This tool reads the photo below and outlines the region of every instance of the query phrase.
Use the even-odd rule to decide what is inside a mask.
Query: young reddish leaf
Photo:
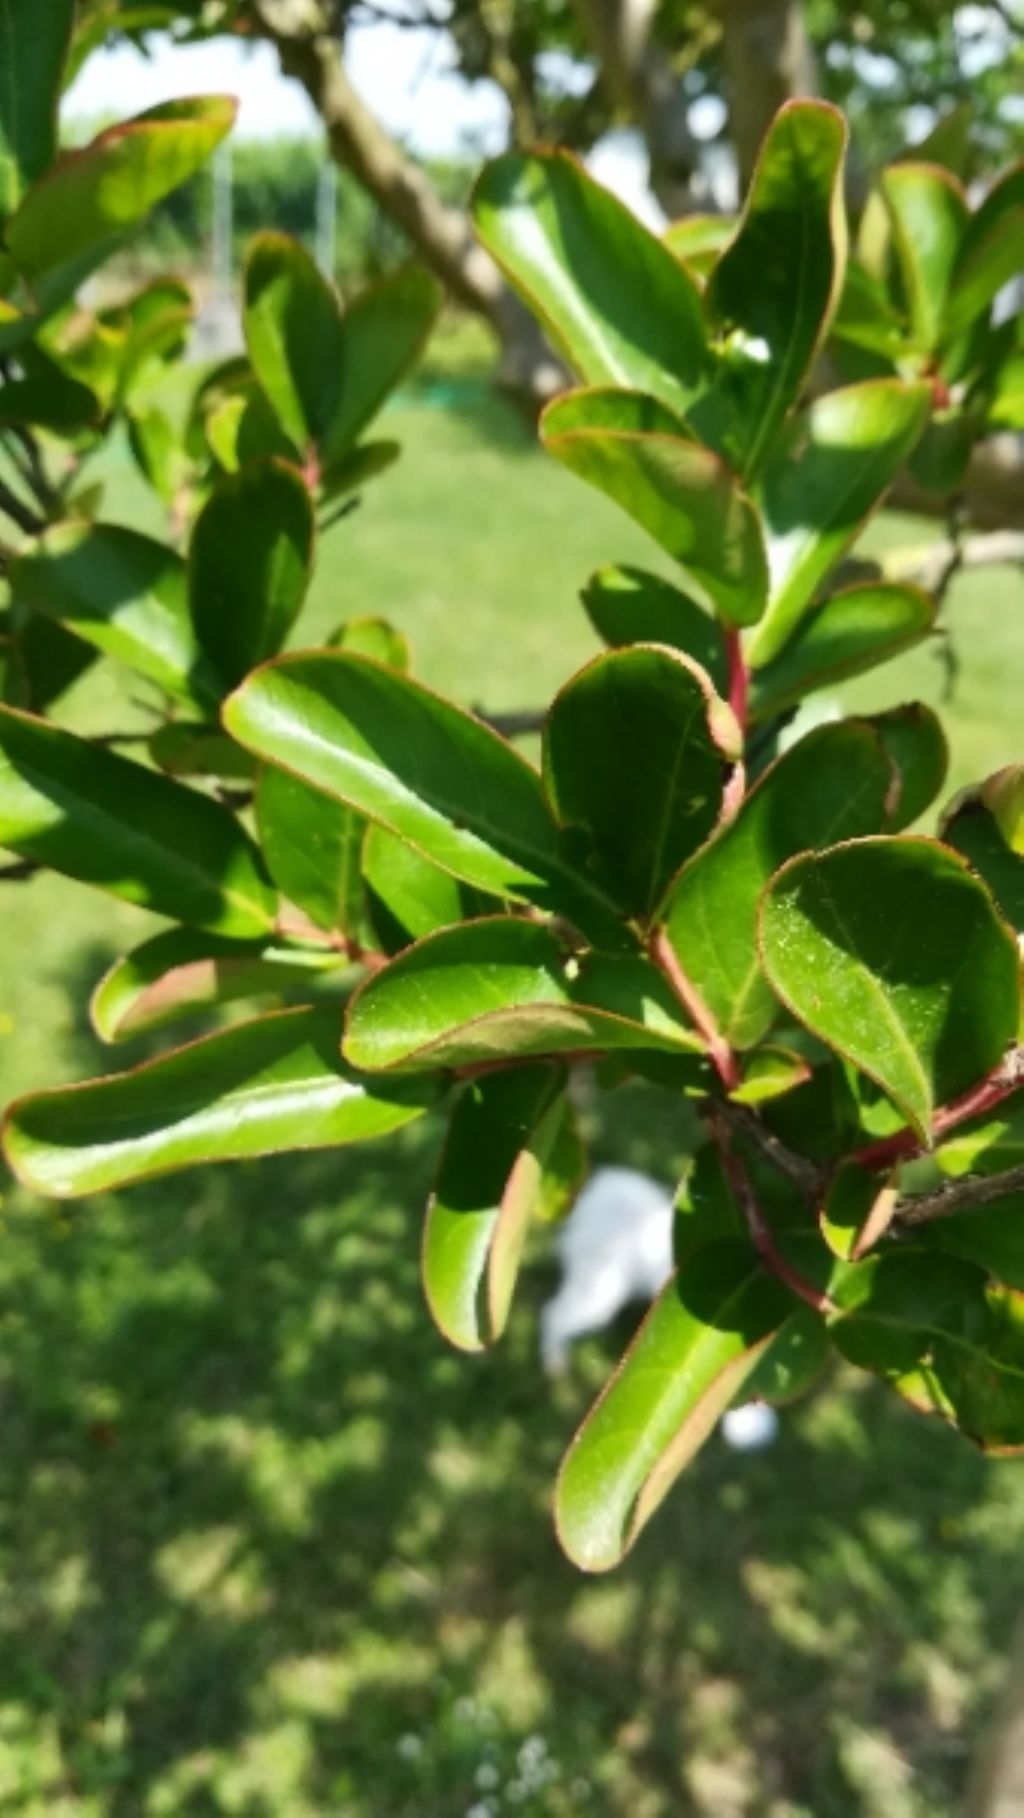
[[[956,854],[932,841],[908,837],[864,839],[792,860],[775,875],[762,901],[760,934],[762,964],[778,997],[815,1035],[867,1073],[897,1105],[923,1142],[928,1142],[934,1110],[980,1080],[998,1063],[1018,1026],[1018,958],[1015,938],[997,915],[989,895]]]
[[[687,1463],[709,1435],[785,1321],[794,1303],[781,1284],[764,1270],[749,1246],[725,1242],[692,1252],[654,1304],[617,1371],[584,1422],[564,1460],[556,1489],[556,1523],[560,1541],[573,1562],[588,1571],[607,1571],[621,1560]]]
[[[686,657],[657,646],[635,645],[597,656],[555,696],[544,730],[543,773],[555,817],[588,848],[581,861],[625,911],[646,918],[653,912],[674,875],[727,813],[742,775],[738,767],[743,737],[730,709],[715,692],[707,675]]]
[[[284,1150],[335,1147],[388,1134],[421,1114],[436,1093],[429,1083],[364,1081],[339,1058],[337,1013],[304,1008],[275,1014],[233,1027],[112,1078],[31,1094],[10,1106],[4,1128],[4,1151],[16,1175],[33,1190],[52,1197],[79,1197],[192,1166],[253,1158]]]

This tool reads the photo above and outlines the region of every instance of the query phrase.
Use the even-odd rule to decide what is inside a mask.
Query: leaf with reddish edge
[[[285,1150],[334,1147],[387,1134],[420,1115],[438,1095],[434,1081],[402,1082],[363,1079],[342,1061],[337,1048],[338,1012],[305,1008],[271,1014],[208,1037],[114,1077],[27,1095],[9,1107],[4,1127],[4,1152],[17,1177],[33,1190],[52,1197],[77,1197],[196,1165],[253,1158]]]
[[[191,616],[198,640],[226,690],[236,686],[252,667],[278,653],[302,607],[310,577],[315,537],[314,505],[299,469],[273,457],[251,461],[217,481],[195,520],[189,548],[188,575]]]
[[[245,258],[243,326],[252,367],[263,392],[297,452],[302,455],[325,434],[340,400],[343,375],[338,354],[341,330],[341,308],[336,294],[307,250],[289,235],[268,230],[253,237]]]
[[[743,786],[742,735],[730,708],[716,693],[707,674],[688,658],[660,646],[635,645],[598,655],[555,696],[544,726],[542,771],[555,818],[587,848],[580,860],[627,914],[650,918],[679,868],[735,808]]]
[[[883,1180],[852,1162],[843,1165],[832,1178],[819,1215],[820,1228],[826,1243],[834,1255],[844,1260],[858,1259],[872,1248],[889,1226],[899,1197],[899,1187],[892,1178]]]
[[[101,1039],[112,1044],[126,1040],[203,1009],[245,998],[273,995],[306,986],[320,973],[346,968],[347,959],[329,949],[287,947],[261,942],[232,941],[184,929],[172,929],[153,937],[116,962],[98,983],[90,1003],[90,1020]]]
[[[990,895],[956,854],[934,841],[905,837],[862,839],[790,860],[773,878],[763,897],[760,914],[760,960],[779,999],[811,1032],[873,1079],[900,1108],[920,1142],[929,1143],[938,1107],[972,1089],[998,1065],[1018,1027],[1019,965],[1016,940],[996,912]]]
[[[594,629],[607,645],[617,648],[636,643],[658,643],[681,651],[707,671],[718,693],[724,697],[728,691],[729,675],[722,629],[719,623],[705,610],[663,577],[636,567],[608,565],[594,572],[581,594],[582,603]]]
[[[466,1085],[454,1109],[424,1227],[422,1261],[424,1291],[435,1322],[446,1337],[462,1350],[476,1351],[499,1338],[505,1326],[526,1231],[541,1190],[546,1160],[564,1117],[565,1069],[549,1063],[539,1063],[492,1074]]]
[[[549,1055],[584,1055],[618,1049],[701,1051],[704,1044],[682,1021],[679,1005],[659,972],[640,954],[571,956],[549,926],[509,916],[485,918],[440,930],[407,949],[367,980],[349,1006],[343,1052],[353,1065],[370,1070],[420,1071],[438,1067],[461,1067]]]
[[[683,414],[710,377],[706,330],[698,289],[681,264],[616,196],[596,182],[570,153],[544,150],[532,153],[511,152],[487,165],[476,184],[472,215],[478,236],[516,289],[543,322],[556,347],[583,381],[631,387],[654,394]]]
[[[938,797],[945,782],[949,764],[949,748],[940,718],[932,708],[920,702],[911,702],[872,716],[868,722],[879,737],[895,769],[899,785],[894,791],[885,831],[901,832],[920,819]]]
[[[762,1266],[747,1244],[725,1242],[689,1253],[684,1266],[658,1297],[616,1372],[580,1428],[563,1462],[556,1490],[556,1524],[560,1542],[573,1562],[587,1571],[605,1571],[618,1564],[760,1360],[794,1306],[791,1296]]]
[[[782,1096],[808,1081],[811,1076],[811,1069],[805,1058],[781,1044],[767,1044],[754,1050],[746,1059],[742,1069],[741,1083],[732,1089],[729,1095],[734,1102],[752,1106],[759,1105]]]

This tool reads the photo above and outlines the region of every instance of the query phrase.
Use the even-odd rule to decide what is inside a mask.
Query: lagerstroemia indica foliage
[[[777,116],[737,223],[682,222],[658,240],[564,154],[509,155],[484,171],[475,200],[478,231],[581,381],[543,414],[544,447],[642,524],[675,572],[604,567],[585,584],[584,607],[606,646],[550,704],[536,767],[485,723],[412,678],[405,643],[375,614],[343,625],[326,650],[295,647],[318,523],[394,453],[363,434],[428,333],[439,299],[429,278],[404,271],[344,309],[303,252],[274,234],[258,239],[245,268],[246,354],[200,384],[183,441],[146,404],[147,377],[180,339],[181,317],[144,352],[149,292],[108,321],[35,299],[10,347],[0,417],[50,469],[127,420],[140,464],[173,505],[184,550],[92,516],[57,477],[35,496],[6,558],[9,663],[0,726],[0,843],[16,855],[160,912],[170,925],[117,962],[91,1001],[95,1029],[113,1044],[227,999],[278,997],[285,1003],[108,1079],[32,1094],[7,1111],[5,1153],[18,1176],[40,1194],[82,1196],[186,1166],[381,1137],[426,1114],[447,1122],[422,1245],[425,1297],[445,1337],[470,1352],[501,1338],[530,1221],[566,1207],[582,1170],[568,1078],[585,1065],[603,1088],[646,1077],[698,1103],[706,1134],[678,1194],[677,1269],[569,1450],[557,1484],[557,1529],[570,1558],[592,1570],[615,1564],[736,1395],[792,1396],[837,1352],[993,1452],[1024,1446],[1024,1106],[1017,935],[1024,926],[1024,770],[999,773],[943,810],[936,837],[909,831],[941,801],[947,753],[936,715],[917,703],[817,727],[780,753],[778,731],[802,698],[932,635],[934,603],[882,574],[847,585],[833,573],[907,461],[942,490],[980,434],[1024,422],[1019,326],[992,328],[992,299],[1022,258],[1019,172],[972,209],[948,169],[907,161],[884,175],[850,260],[841,199],[845,126],[830,107],[806,101]],[[95,745],[44,717],[72,673],[100,659],[144,677],[158,703],[147,763]],[[6,124],[10,259],[17,265],[18,217],[68,166],[17,146]],[[819,388],[825,340],[831,361],[851,382]],[[59,421],[54,398],[75,398],[76,422]]]

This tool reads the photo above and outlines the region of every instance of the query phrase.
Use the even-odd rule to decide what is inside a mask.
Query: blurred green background
[[[431,1328],[417,1285],[417,1235],[438,1133],[419,1126],[383,1147],[206,1171],[62,1209],[6,1185],[0,1216],[0,1811],[30,1817],[243,1814],[248,1818],[496,1818],[505,1812],[718,1818],[954,1818],[1024,1592],[1024,1472],[993,1462],[864,1382],[836,1377],[784,1415],[776,1447],[742,1457],[711,1441],[623,1567],[606,1581],[582,1578],[557,1552],[548,1510],[556,1462],[631,1325],[579,1346],[570,1377],[552,1387],[538,1369],[536,1314],[556,1275],[543,1243],[532,1254],[508,1340],[493,1357],[456,1357]],[[488,709],[535,706],[596,647],[575,595],[598,561],[653,559],[642,535],[538,452],[526,427],[481,384],[487,348],[446,326],[419,381],[391,410],[386,428],[406,445],[401,462],[323,542],[303,642],[351,614],[384,613],[410,635],[422,678]],[[87,994],[111,958],[148,931],[145,915],[47,876],[2,893],[0,1095],[111,1069],[86,1020]],[[1007,656],[1021,577],[990,569],[954,583],[945,620],[962,665],[949,713],[954,787],[1020,755],[1020,670]],[[625,1090],[588,1115],[595,1158],[635,1162],[670,1182],[686,1146],[688,1126],[668,1095]],[[945,670],[930,647],[845,691],[858,707],[942,697]],[[110,679],[83,684],[67,714],[83,730],[137,724],[140,710]],[[122,449],[108,461],[105,516],[145,526],[158,520]],[[875,546],[927,542],[928,527],[889,517],[871,533]]]

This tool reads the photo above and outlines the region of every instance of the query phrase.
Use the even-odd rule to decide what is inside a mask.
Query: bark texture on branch
[[[670,58],[653,39],[658,0],[573,0],[596,58],[605,84],[617,108],[641,130],[648,150],[650,187],[671,220],[709,202],[701,189],[699,147],[690,130],[685,93]]]

